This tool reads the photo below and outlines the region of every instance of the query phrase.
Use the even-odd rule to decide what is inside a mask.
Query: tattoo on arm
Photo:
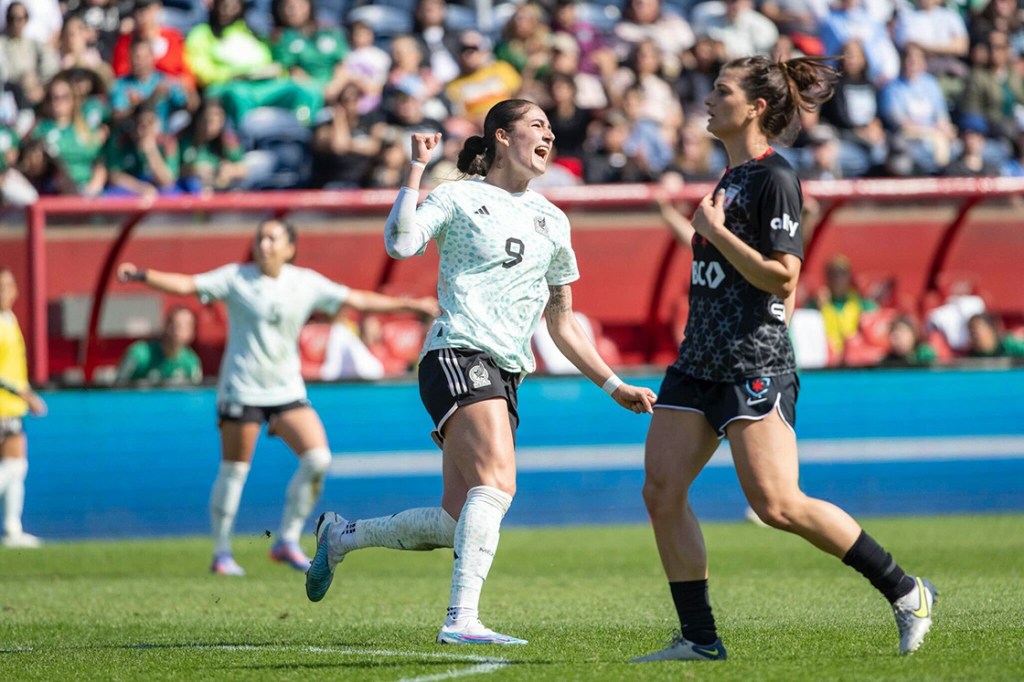
[[[567,285],[549,287],[550,296],[545,311],[546,314],[551,314],[572,313],[572,303],[571,288]]]

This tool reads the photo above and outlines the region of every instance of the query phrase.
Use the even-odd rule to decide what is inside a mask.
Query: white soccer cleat
[[[899,653],[903,655],[912,653],[919,648],[932,623],[933,608],[938,596],[938,590],[928,581],[919,577],[915,577],[915,588],[892,604],[899,635]]]
[[[668,647],[654,652],[650,654],[632,659],[631,663],[639,663],[682,660],[726,660],[728,655],[720,637],[711,644],[707,645],[700,645],[689,641],[678,632],[673,635],[672,641]]]
[[[43,542],[39,537],[23,532],[16,535],[4,535],[0,541],[0,545],[11,548],[28,549],[33,549],[43,547]]]
[[[528,643],[526,640],[498,633],[486,627],[478,619],[474,619],[463,625],[451,625],[445,624],[441,629],[436,639],[437,643],[445,644],[508,645],[524,645]]]

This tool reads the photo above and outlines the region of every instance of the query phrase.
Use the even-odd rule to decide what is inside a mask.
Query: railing
[[[352,190],[348,191],[315,191],[232,193],[200,197],[186,197],[86,199],[74,197],[44,197],[27,209],[28,240],[29,354],[32,380],[37,383],[49,380],[48,337],[46,308],[48,299],[45,235],[48,218],[59,216],[79,216],[100,213],[126,216],[109,248],[93,288],[93,296],[84,351],[84,365],[88,377],[92,371],[90,348],[95,346],[100,315],[114,267],[140,220],[153,213],[181,214],[238,211],[260,211],[282,216],[293,211],[327,211],[350,215],[383,214],[391,208],[396,190]],[[1024,178],[895,179],[805,182],[804,193],[819,200],[825,208],[806,247],[806,259],[810,259],[832,225],[835,212],[852,201],[865,200],[882,203],[910,199],[939,199],[959,203],[959,210],[946,227],[939,249],[932,255],[928,282],[933,288],[955,240],[972,209],[983,199],[1024,196]],[[602,211],[614,209],[635,210],[652,207],[663,190],[657,185],[624,184],[543,189],[545,196],[564,209]],[[668,195],[673,200],[695,202],[713,188],[709,183],[688,185]],[[674,244],[668,244],[653,275],[656,282],[664,276],[679,251]],[[654,325],[661,301],[662,289],[653,285],[651,298],[647,303],[648,321]],[[377,285],[387,285],[390,270],[385,268]]]

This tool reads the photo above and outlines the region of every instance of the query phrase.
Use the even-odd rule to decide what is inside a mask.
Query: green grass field
[[[482,600],[483,620],[493,627],[531,640],[527,647],[443,647],[432,643],[447,603],[451,552],[407,553],[371,549],[351,555],[341,567],[331,591],[319,605],[306,602],[301,574],[267,561],[268,538],[245,536],[236,539],[236,557],[250,573],[245,579],[207,575],[209,548],[207,539],[52,544],[41,550],[0,550],[0,680],[85,679],[524,680],[1021,680],[1024,672],[1024,515],[869,520],[865,525],[908,569],[929,576],[941,591],[935,625],[918,654],[898,657],[894,622],[888,605],[861,576],[796,538],[745,524],[709,524],[705,531],[712,562],[712,603],[731,660],[721,663],[627,664],[628,658],[660,647],[677,624],[648,528],[639,526],[506,530]]]

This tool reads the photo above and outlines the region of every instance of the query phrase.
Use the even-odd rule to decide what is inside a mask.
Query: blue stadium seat
[[[314,0],[314,4],[318,24],[325,27],[336,28],[341,26],[351,4],[349,0]]]
[[[592,25],[599,30],[606,33],[611,33],[615,25],[621,18],[621,10],[613,4],[604,4],[585,2],[577,5],[577,18],[581,21]]]
[[[239,133],[242,141],[247,149],[270,152],[275,160],[272,172],[252,189],[287,189],[301,187],[308,181],[311,169],[311,156],[309,150],[311,131],[297,120],[290,110],[261,107],[250,111],[242,120]]]
[[[412,18],[411,14],[398,9],[392,6],[372,5],[364,5],[350,9],[347,15],[345,23],[349,24],[359,21],[364,22],[372,28],[377,37],[384,38],[390,38],[395,36],[409,34],[412,30]]]
[[[163,24],[178,31],[184,36],[197,25],[207,22],[208,18],[207,9],[201,0],[164,0],[163,17]]]

